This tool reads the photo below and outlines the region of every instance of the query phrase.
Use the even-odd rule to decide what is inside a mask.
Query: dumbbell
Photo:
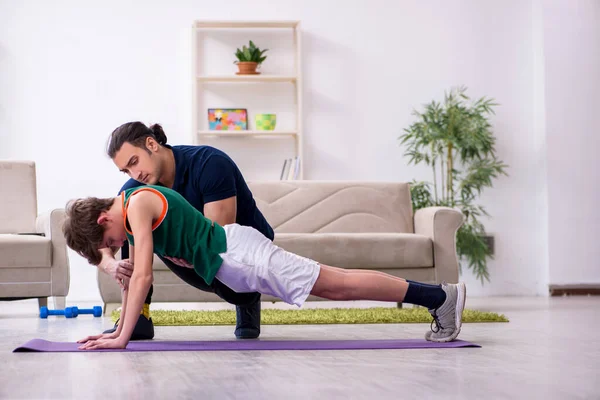
[[[100,306],[95,306],[91,309],[79,309],[78,307],[74,306],[70,307],[72,316],[76,317],[80,314],[91,314],[95,317],[101,317],[102,315],[102,307]]]
[[[76,316],[73,312],[73,310],[69,307],[63,310],[62,309],[54,310],[50,310],[45,306],[44,306],[40,308],[40,318],[45,319],[49,316],[52,315],[58,316],[61,315],[65,316],[67,318],[72,318]]]

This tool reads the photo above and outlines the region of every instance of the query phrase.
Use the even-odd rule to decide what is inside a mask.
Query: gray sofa
[[[413,214],[408,183],[329,181],[274,181],[270,182],[248,182],[259,208],[275,231],[275,244],[287,250],[328,265],[346,268],[374,269],[405,278],[429,283],[458,282],[458,262],[456,252],[456,232],[463,222],[463,214],[455,209],[436,207],[419,210]],[[155,255],[154,264],[154,287],[153,302],[205,302],[222,301],[218,296],[198,290],[186,284],[175,275]],[[105,309],[109,311],[120,305],[121,299],[119,286],[106,273],[98,272],[98,282]],[[269,296],[263,296],[263,301],[275,301],[280,300]],[[308,300],[320,300],[311,295]]]

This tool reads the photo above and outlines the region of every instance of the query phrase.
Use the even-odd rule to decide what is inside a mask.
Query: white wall
[[[600,198],[600,1],[589,0],[572,2],[568,7],[564,1],[551,0],[545,3],[544,16],[547,115],[546,120],[547,143],[549,216],[548,221],[549,269],[549,283],[556,284],[600,283],[600,215],[598,211]]]
[[[281,0],[274,8],[269,1],[230,1],[225,8],[208,1],[108,1],[92,5],[71,1],[0,1],[0,158],[29,158],[37,161],[40,210],[63,206],[68,199],[81,196],[114,194],[125,179],[103,153],[108,134],[121,123],[132,120],[162,123],[172,144],[191,143],[190,68],[190,27],[194,19],[297,19],[303,21],[305,168],[306,179],[357,179],[405,181],[431,178],[426,168],[408,167],[396,139],[412,120],[411,109],[440,96],[453,85],[466,84],[472,97],[491,96],[501,104],[494,119],[499,157],[510,165],[510,177],[498,180],[494,189],[485,193],[482,201],[494,218],[485,224],[496,237],[497,259],[489,263],[492,282],[481,287],[467,270],[463,276],[473,295],[546,293],[548,253],[544,212],[537,212],[537,205],[545,205],[545,160],[543,91],[537,74],[542,71],[541,28],[533,3],[516,0],[499,2],[461,1],[353,1],[340,8],[331,2]],[[94,268],[72,254],[70,301],[99,299]],[[576,97],[575,105],[586,101]]]
[[[537,288],[539,293],[547,294],[549,254],[548,249],[548,193],[547,170],[546,117],[545,65],[544,48],[544,27],[543,8],[544,0],[533,0],[532,5],[532,24],[534,65],[533,88],[533,112],[532,116],[534,141],[531,155],[533,163],[533,169],[536,175],[535,180],[535,197],[527,208],[530,212],[530,223],[536,227],[536,234],[532,239],[531,247],[535,250],[535,256],[539,257],[535,262]],[[514,279],[519,278],[518,273]]]

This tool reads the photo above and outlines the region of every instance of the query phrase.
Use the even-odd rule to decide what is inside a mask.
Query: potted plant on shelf
[[[408,127],[400,138],[401,144],[407,146],[404,155],[409,157],[409,164],[424,163],[432,168],[433,182],[413,181],[411,185],[411,194],[414,210],[432,206],[446,206],[460,209],[465,217],[465,221],[457,233],[457,251],[459,256],[482,282],[490,279],[486,260],[493,257],[486,241],[485,229],[479,218],[489,215],[484,208],[475,201],[485,187],[492,187],[492,179],[506,174],[507,165],[497,159],[495,152],[495,139],[489,118],[493,111],[492,107],[497,105],[491,99],[481,98],[471,103],[465,93],[466,87],[459,87],[445,95],[443,104],[433,101],[425,106],[423,112],[413,112],[417,120]]]
[[[247,75],[260,74],[257,70],[267,57],[263,55],[269,49],[260,50],[250,39],[249,46],[244,45],[242,49],[238,48],[235,53],[237,60],[233,62],[238,65],[239,71],[237,74],[242,75]]]

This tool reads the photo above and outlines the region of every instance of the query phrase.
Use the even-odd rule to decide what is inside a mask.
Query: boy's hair
[[[107,147],[107,154],[112,160],[116,154],[126,142],[134,146],[144,149],[149,153],[151,152],[146,147],[146,139],[149,137],[153,138],[159,144],[164,146],[167,142],[167,137],[162,128],[159,124],[155,124],[148,127],[141,122],[137,121],[123,124],[114,130],[111,135]]]
[[[88,262],[94,265],[99,265],[102,258],[99,248],[103,242],[104,228],[97,221],[101,212],[109,210],[115,199],[113,198],[103,198],[89,197],[84,199],[78,199],[68,202],[65,209],[66,217],[63,227],[63,232],[68,246],[80,255],[86,258]]]

